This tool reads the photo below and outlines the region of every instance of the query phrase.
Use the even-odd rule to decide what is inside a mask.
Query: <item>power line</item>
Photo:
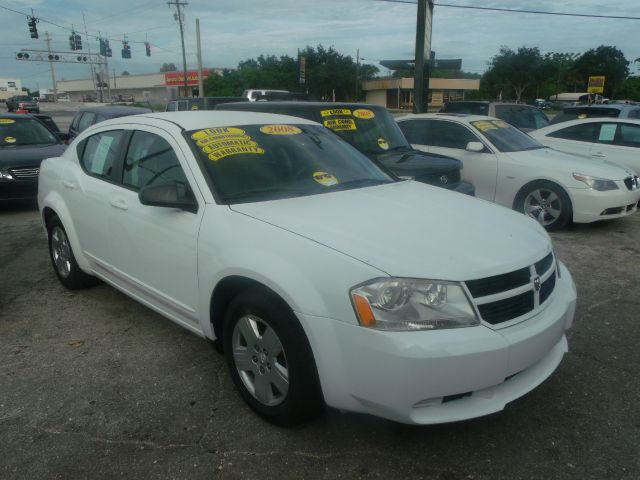
[[[519,13],[545,15],[591,18],[613,19],[632,20],[640,20],[640,17],[604,15],[559,12],[519,9],[514,9],[495,7],[485,7],[466,5],[461,5],[442,3],[433,3],[437,7],[442,7],[491,11],[513,13]],[[381,1],[391,3],[397,3],[417,5],[416,2],[408,0],[373,0],[376,1]]]

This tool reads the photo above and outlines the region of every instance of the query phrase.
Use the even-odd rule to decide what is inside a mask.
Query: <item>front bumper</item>
[[[31,200],[37,198],[38,184],[37,178],[35,181],[7,180],[0,180],[0,201],[23,200],[27,199]]]
[[[447,330],[408,332],[383,332],[335,320],[298,314],[304,326],[312,346],[326,403],[335,408],[370,414],[409,424],[429,424],[457,421],[477,417],[502,410],[506,404],[530,391],[545,380],[557,367],[568,347],[564,331],[572,325],[576,300],[576,290],[568,270],[561,266],[562,275],[548,305],[535,316],[517,325],[497,330],[484,326]]]
[[[461,182],[456,183],[451,186],[446,186],[444,187],[456,192],[472,196],[475,196],[475,189],[474,185],[468,182],[464,181],[459,181]]]
[[[588,223],[598,221],[624,217],[635,213],[640,197],[640,190],[628,190],[626,186],[621,182],[616,182],[620,184],[618,190],[600,192],[589,188],[582,189],[569,189],[573,205],[573,221],[577,223]]]

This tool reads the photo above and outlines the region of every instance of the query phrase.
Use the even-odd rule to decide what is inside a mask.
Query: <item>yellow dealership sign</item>
[[[604,91],[605,76],[590,76],[588,79],[588,84],[587,93],[598,93],[602,94]]]

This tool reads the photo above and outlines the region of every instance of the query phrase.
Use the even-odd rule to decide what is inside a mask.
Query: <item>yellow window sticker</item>
[[[214,143],[211,143],[201,146],[202,151],[207,154],[215,152],[215,151],[230,147],[258,147],[258,145],[255,141],[251,140],[243,139],[228,139],[226,140],[221,140]]]
[[[11,119],[0,119],[0,124],[11,124],[15,123],[15,120]]]
[[[358,109],[354,111],[353,112],[353,116],[363,120],[371,119],[375,117],[375,113],[372,111],[368,109]]]
[[[14,143],[16,142],[16,138],[14,137],[8,136],[4,138],[4,141],[7,143]]]
[[[199,109],[198,105],[192,105],[191,110],[199,110]]]
[[[341,118],[337,119],[332,119],[324,120],[323,125],[328,128],[335,131],[340,131],[357,130],[355,122],[352,118]]]
[[[509,126],[510,125],[502,120],[495,120],[491,122],[499,128],[508,128]]]
[[[478,130],[485,131],[496,129],[499,128],[491,122],[490,121],[482,120],[484,121],[479,121],[473,122],[473,124]]]
[[[324,117],[328,116],[345,115],[351,115],[352,113],[350,109],[328,109],[320,111],[321,116]]]
[[[377,139],[377,143],[380,148],[384,150],[388,150],[389,149],[389,145],[385,138],[380,137],[380,138]]]
[[[241,146],[237,147],[229,147],[217,150],[209,154],[208,158],[213,161],[217,161],[225,157],[233,155],[242,154],[264,154],[265,150],[259,147],[249,146]]]
[[[240,154],[264,154],[265,150],[260,147],[244,130],[236,127],[218,127],[200,130],[192,134],[191,137],[201,149],[203,153],[208,154],[208,158],[213,161],[217,161],[228,156]]]
[[[313,177],[316,182],[324,186],[330,186],[335,185],[339,183],[336,177],[331,174],[322,171],[318,171],[313,173]]]
[[[267,125],[260,127],[260,131],[265,134],[272,135],[296,135],[302,133],[302,131],[300,128],[290,125]]]
[[[577,118],[580,119],[582,119],[587,118],[587,114],[583,113],[579,114]]]
[[[219,128],[211,128],[198,131],[190,136],[195,140],[197,145],[201,148],[208,145],[217,143],[226,140],[245,140],[250,141],[251,139],[246,133],[245,131],[239,128],[231,127],[223,127]]]

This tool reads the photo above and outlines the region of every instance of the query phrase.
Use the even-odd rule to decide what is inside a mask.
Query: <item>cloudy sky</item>
[[[297,49],[309,45],[333,46],[340,52],[355,57],[357,48],[367,64],[382,59],[412,58],[414,51],[416,5],[369,0],[187,0],[185,34],[188,68],[196,68],[195,18],[200,18],[204,65],[211,67],[235,67],[238,61],[264,54],[295,56]],[[23,79],[23,85],[33,88],[51,86],[48,63],[15,61],[14,54],[22,48],[44,49],[43,33],[48,30],[53,38],[52,49],[67,52],[69,31],[59,27],[80,29],[84,34],[83,12],[89,34],[109,35],[114,55],[109,64],[119,75],[124,69],[133,74],[157,72],[162,63],[169,61],[181,66],[179,30],[171,8],[163,0],[0,0],[0,6],[27,13],[33,9],[36,17],[53,22],[58,26],[41,21],[38,25],[40,40],[29,39],[26,17],[0,8],[0,29],[3,33],[0,43],[0,76],[15,76]],[[497,52],[501,45],[539,47],[542,52],[583,52],[602,44],[618,46],[630,61],[640,57],[640,20],[617,20],[508,13],[488,12],[439,6],[437,0],[434,15],[432,47],[439,58],[463,58],[463,70],[481,73],[486,69],[487,61]],[[442,4],[477,5],[505,8],[533,8],[543,11],[640,17],[640,0],[482,0],[439,0]],[[73,79],[89,77],[89,67],[82,65],[56,64],[57,78]],[[126,34],[132,42],[150,41],[153,55],[146,58],[143,43],[132,43],[132,60],[121,60],[119,42]],[[99,46],[93,38],[89,43],[93,52]],[[638,63],[631,66],[633,72],[637,72]],[[83,36],[83,46],[87,49],[87,41]]]

